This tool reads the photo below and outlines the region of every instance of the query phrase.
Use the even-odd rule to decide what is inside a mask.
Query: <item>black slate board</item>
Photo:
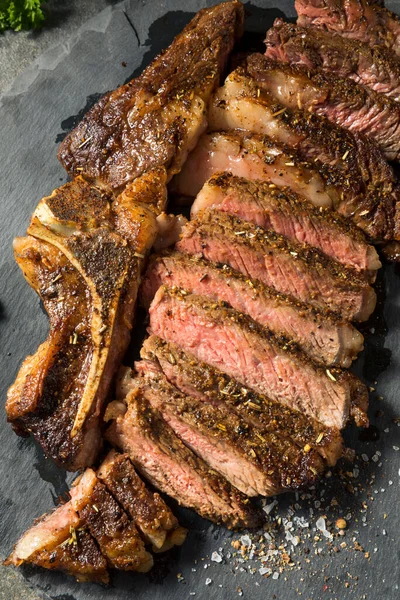
[[[225,599],[243,596],[258,599],[376,599],[380,596],[390,600],[399,598],[399,533],[400,430],[393,420],[400,415],[399,387],[400,333],[400,278],[396,267],[385,265],[379,283],[381,304],[368,327],[366,350],[354,368],[377,391],[371,394],[370,416],[373,427],[361,435],[353,429],[347,433],[348,443],[357,450],[356,466],[360,472],[354,484],[359,494],[349,493],[335,473],[311,499],[300,502],[295,514],[308,518],[311,529],[322,514],[333,521],[339,516],[351,515],[345,538],[347,548],[336,554],[329,551],[327,541],[320,543],[321,553],[307,555],[297,549],[293,553],[299,568],[282,572],[277,580],[263,578],[258,571],[251,575],[250,567],[260,568],[260,562],[238,562],[228,556],[231,540],[239,537],[200,519],[189,510],[177,509],[181,522],[190,528],[188,540],[182,548],[158,560],[156,569],[148,575],[117,574],[109,588],[88,584],[78,585],[71,577],[30,568],[21,569],[28,585],[37,590],[41,597],[62,600],[89,600],[100,596],[106,600],[175,598],[179,599],[212,597]],[[198,0],[169,0],[154,2],[142,0],[116,4],[87,23],[73,39],[48,52],[31,68],[17,80],[9,92],[0,99],[0,229],[1,233],[0,280],[1,389],[3,399],[27,353],[33,353],[47,334],[47,320],[34,293],[25,282],[12,257],[12,238],[24,234],[31,214],[39,199],[67,179],[56,158],[57,143],[102,93],[115,87],[140,71],[182,28],[199,8],[215,3]],[[16,437],[7,424],[3,409],[0,414],[0,556],[4,559],[16,540],[35,518],[51,508],[59,495],[65,492],[73,476],[56,468],[33,442]],[[295,17],[292,0],[281,0],[277,9],[274,0],[260,0],[246,5],[247,13],[245,45],[257,47],[263,34],[277,16]],[[295,498],[289,495],[279,498],[278,514],[285,518]],[[211,553],[221,547],[224,558],[220,564],[210,561]],[[367,559],[363,551],[349,551],[355,540],[371,555]],[[386,5],[400,13],[399,0],[393,0]],[[332,497],[338,498],[341,508],[328,508]],[[364,462],[362,454],[378,460]],[[376,483],[367,488],[373,475]]]

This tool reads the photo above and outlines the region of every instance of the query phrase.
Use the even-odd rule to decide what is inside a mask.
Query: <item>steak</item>
[[[216,174],[203,187],[192,206],[191,213],[195,217],[198,212],[208,207],[213,207],[253,223],[265,229],[273,230],[292,240],[314,247],[347,266],[363,273],[369,281],[374,281],[381,264],[375,248],[367,243],[365,237],[359,229],[346,219],[334,214],[330,211],[315,207],[300,195],[293,193],[290,189],[258,181],[252,182],[225,172]]]
[[[325,118],[314,114],[306,114],[300,109],[290,109],[277,102],[276,98],[260,88],[255,81],[247,76],[243,68],[239,68],[228,76],[223,87],[216,93],[210,106],[209,123],[211,130],[216,131],[239,128],[261,135],[270,135],[274,141],[294,147],[305,160],[312,162],[317,161],[325,165],[326,173],[333,167],[340,170],[352,189],[350,198],[344,198],[340,210],[345,216],[350,217],[373,239],[378,241],[396,239],[400,237],[399,205],[400,189],[392,168],[388,164],[379,148],[372,140],[359,134],[354,134],[347,130],[332,123]],[[220,164],[217,170],[221,170]]]
[[[285,22],[281,19],[276,19],[272,28],[266,34],[266,56],[271,59],[285,62],[295,65],[302,65],[310,70],[323,69],[342,78],[347,77],[364,86],[389,97],[396,101],[400,101],[400,63],[398,58],[394,57],[391,51],[381,46],[370,46],[363,42],[328,33],[320,29],[298,26]]]
[[[304,110],[327,118],[331,121],[356,132],[369,136],[378,144],[388,160],[398,161],[400,156],[400,105],[391,99],[364,87],[350,79],[341,79],[334,73],[319,71],[312,72],[306,67],[273,61],[260,54],[253,54],[248,57],[246,66],[248,74],[256,80],[258,85],[270,93],[283,105],[293,109],[301,105]]]
[[[83,526],[88,528],[90,533],[96,541],[110,568],[143,572],[149,571],[153,565],[153,558],[145,549],[144,544],[136,528],[135,523],[131,521],[103,484],[96,478],[92,491],[87,497],[87,503],[78,511]]]
[[[50,330],[47,338],[34,355],[26,359],[8,393],[6,408],[8,418],[19,435],[32,434],[51,458],[64,468],[74,471],[94,463],[101,446],[102,410],[112,379],[129,343],[141,267],[144,259],[157,235],[156,213],[166,201],[165,179],[158,170],[138,179],[128,195],[116,199],[111,209],[110,197],[80,178],[62,186],[40,201],[33,215],[27,237],[15,239],[14,245],[15,257],[27,280],[43,301],[50,320]]]
[[[158,493],[150,491],[139,477],[126,454],[120,454],[112,449],[102,463],[97,473],[98,478],[102,481],[125,511],[134,522],[146,541],[151,544],[156,551],[166,550],[173,545],[180,545],[185,540],[186,530],[180,527],[176,518]]]
[[[275,333],[282,333],[299,344],[302,350],[312,357],[315,361],[320,361],[328,365],[350,366],[352,361],[363,348],[363,337],[352,325],[330,312],[317,310],[290,297],[279,293],[256,280],[252,280],[228,266],[210,262],[199,257],[173,252],[168,252],[151,259],[141,289],[141,302],[147,309],[159,287],[163,285],[182,288],[198,295],[206,296],[212,299],[225,301],[238,311],[246,313],[259,323]]]
[[[375,191],[375,183],[366,187],[365,182],[370,176],[368,164],[362,165],[359,158],[368,156],[368,145],[359,148],[359,153],[353,152],[354,159],[351,177],[340,169],[329,163],[320,162],[319,158],[307,163],[298,152],[265,136],[259,136],[237,130],[233,132],[217,132],[204,134],[196,147],[189,156],[182,170],[171,182],[171,191],[190,196],[196,196],[205,183],[211,176],[220,171],[229,171],[235,175],[249,179],[267,180],[277,185],[286,185],[295,192],[301,194],[317,207],[333,208],[354,221],[372,240],[379,241],[390,239],[395,235],[397,196],[394,174],[386,161],[381,157],[381,162],[387,171],[387,189],[382,194]],[[373,152],[371,156],[372,172],[378,163]]]
[[[79,174],[110,191],[120,191],[137,177],[152,168],[164,165],[168,168],[169,177],[179,170],[188,152],[195,146],[199,136],[207,126],[205,111],[210,95],[217,85],[235,41],[241,34],[243,22],[243,5],[235,0],[200,11],[175,39],[166,51],[161,54],[136,78],[112,92],[108,93],[89,111],[78,125],[63,141],[59,150],[59,159],[70,175],[75,176]]]
[[[142,392],[153,408],[157,409],[182,441],[208,464],[227,479],[231,484],[248,496],[271,496],[288,489],[297,489],[315,481],[317,473],[322,473],[324,464],[320,456],[314,452],[301,450],[288,437],[280,436],[273,432],[263,432],[249,424],[243,424],[243,420],[225,404],[216,406],[182,393],[171,384],[156,364],[149,361],[142,361],[134,365],[139,374],[138,383]]]
[[[312,448],[319,452],[331,467],[343,453],[343,442],[338,430],[329,428],[297,411],[257,393],[231,378],[223,372],[197,360],[193,355],[187,353],[173,343],[169,343],[155,336],[151,336],[145,340],[141,350],[141,357],[146,361],[156,363],[167,379],[184,394],[194,397],[201,401],[217,406],[227,406],[238,414],[243,421],[259,429],[262,435],[264,431],[290,438],[300,449]]]
[[[257,527],[260,523],[260,516],[257,510],[250,504],[248,499],[214,471],[210,469],[202,459],[198,457],[177,437],[172,429],[162,418],[159,412],[153,408],[138,390],[133,390],[126,399],[127,405],[125,415],[119,409],[121,402],[117,401],[118,406],[114,409],[110,404],[109,411],[114,411],[115,418],[106,433],[107,439],[127,453],[135,466],[143,476],[159,489],[175,499],[179,504],[196,510],[201,516],[230,528],[243,527]]]
[[[374,291],[356,271],[349,269],[327,257],[319,251],[296,242],[291,242],[275,232],[265,230],[232,215],[208,209],[185,226],[182,238],[176,246],[178,250],[200,256],[211,261],[229,265],[251,279],[256,279],[284,294],[291,295],[303,302],[324,310],[329,309],[341,314],[344,319],[362,321],[367,319],[375,308],[376,296]]]
[[[371,46],[384,46],[400,57],[400,19],[396,14],[384,8],[378,3],[372,0],[295,0],[295,7],[298,14],[298,24],[302,26],[311,26],[319,27],[348,38],[360,40],[367,43]]]
[[[10,555],[6,560],[4,564],[19,566],[25,563],[34,565],[53,570],[61,570],[72,575],[79,581],[99,581],[107,584],[109,580],[106,560],[101,553],[95,541],[87,530],[80,527],[81,521],[77,511],[85,505],[96,481],[93,471],[89,470],[86,477],[80,479],[79,485],[73,488],[72,499],[68,502],[57,507],[53,512],[44,515],[19,539]]]
[[[203,297],[193,295],[181,290],[162,287],[156,294],[149,310],[150,320],[149,333],[180,346],[199,360],[225,372],[247,386],[291,407],[304,412],[329,427],[343,428],[348,420],[353,396],[353,381],[349,379],[349,374],[338,369],[331,370],[320,367],[307,358],[294,343],[281,336],[274,335],[247,316],[221,303],[215,303]]]
[[[322,165],[312,164],[303,160],[297,152],[284,145],[273,141],[266,136],[259,136],[237,130],[230,132],[203,133],[196,147],[190,154],[180,173],[175,176],[170,186],[173,192],[189,196],[196,196],[209,178],[218,172],[227,171],[234,175],[251,179],[267,180],[276,185],[286,185],[312,202],[324,207],[337,207],[341,201],[340,197],[351,193],[345,179],[339,170],[330,167],[330,173],[325,178]]]

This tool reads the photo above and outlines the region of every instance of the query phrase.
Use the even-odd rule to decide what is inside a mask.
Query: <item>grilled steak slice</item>
[[[303,197],[290,191],[290,189],[258,181],[252,182],[225,172],[216,174],[203,187],[192,206],[191,213],[194,217],[202,210],[210,206],[229,213],[267,229],[272,229],[288,238],[314,247],[347,266],[363,273],[369,281],[374,281],[381,264],[375,248],[367,243],[361,231],[347,220],[327,210],[315,207]]]
[[[400,129],[400,105],[393,100],[364,87],[349,79],[342,79],[329,72],[317,71],[313,72],[306,67],[273,61],[260,54],[252,54],[247,59],[247,72],[264,89],[270,93],[285,106],[296,108],[300,105],[307,111],[327,118],[331,121],[356,132],[369,136],[378,144],[388,160],[398,160],[400,155],[399,133]]]
[[[143,535],[144,539],[151,544],[156,551],[164,550],[174,545],[182,545],[187,531],[180,527],[176,518],[158,493],[152,492],[147,488],[136,472],[127,455],[118,453],[112,449],[102,463],[97,473],[98,478],[102,481],[125,511],[134,522]]]
[[[266,180],[278,185],[287,185],[295,192],[301,194],[316,206],[335,209],[345,216],[350,218],[373,240],[391,239],[394,235],[395,211],[397,200],[393,172],[381,156],[381,162],[388,170],[388,188],[382,194],[366,189],[364,179],[368,180],[369,175],[361,165],[354,164],[354,168],[351,178],[343,170],[315,159],[311,162],[304,161],[297,152],[280,143],[274,142],[266,136],[259,136],[237,130],[233,132],[219,132],[203,134],[196,147],[189,156],[182,170],[171,182],[172,190],[182,195],[196,196],[208,178],[220,171],[231,171],[234,175],[252,179]],[[364,157],[368,155],[368,148],[360,148]],[[362,154],[353,153],[355,159]],[[373,170],[377,163],[373,157]]]
[[[321,361],[328,365],[350,366],[352,361],[363,348],[363,337],[351,324],[342,320],[333,313],[320,311],[263,285],[260,281],[252,280],[227,266],[210,262],[198,257],[174,252],[168,252],[156,257],[150,261],[141,289],[141,302],[147,309],[160,286],[179,287],[200,295],[227,302],[238,311],[249,314],[254,320],[276,333],[282,333],[298,343],[300,347],[316,361]]]
[[[87,114],[77,127],[68,135],[60,146],[59,159],[71,175],[81,174],[108,190],[119,190],[149,169],[162,165],[167,166],[170,176],[179,170],[188,153],[195,145],[199,136],[206,127],[205,109],[211,93],[218,83],[219,78],[236,38],[241,35],[243,19],[243,5],[235,0],[200,11],[177,37],[165,52],[158,56],[140,76],[103,97]]]
[[[83,526],[88,528],[90,533],[96,541],[110,568],[147,572],[153,565],[152,556],[146,551],[142,540],[133,521],[128,518],[126,514],[107,490],[104,484],[100,482],[91,469],[87,469],[82,477],[94,477],[92,489],[86,498],[87,502],[78,512]]]
[[[290,242],[282,236],[241,220],[234,216],[208,209],[185,226],[182,238],[176,247],[181,251],[197,255],[214,262],[226,263],[249,278],[258,280],[282,293],[291,295],[304,302],[323,310],[329,309],[341,314],[344,319],[362,321],[367,319],[374,309],[376,302],[375,292],[356,271],[349,269],[327,257],[317,250],[294,242]]]
[[[29,283],[41,297],[49,316],[50,330],[48,337],[35,354],[26,359],[8,393],[6,408],[8,419],[20,434],[31,433],[42,446],[47,455],[66,469],[75,470],[94,463],[101,444],[101,412],[111,381],[129,342],[141,265],[157,234],[156,212],[158,208],[145,203],[145,189],[155,202],[162,201],[162,182],[154,172],[135,184],[140,202],[125,198],[117,199],[111,211],[109,198],[80,178],[61,187],[40,202],[33,216],[26,238],[17,238],[14,245],[16,259]]]
[[[180,173],[175,176],[169,188],[181,195],[196,196],[209,178],[217,172],[228,171],[235,175],[252,179],[267,180],[276,185],[286,185],[312,202],[324,207],[338,207],[342,196],[351,192],[346,184],[346,180],[339,171],[330,166],[330,174],[324,177],[323,165],[312,164],[303,160],[296,151],[265,136],[259,136],[238,130],[231,132],[203,133],[196,147],[190,154]]]
[[[247,388],[221,371],[197,359],[173,343],[169,343],[156,336],[151,336],[145,340],[141,350],[141,357],[146,361],[155,362],[170,382],[183,393],[216,406],[227,406],[238,414],[244,422],[249,423],[263,432],[272,432],[284,437],[288,437],[302,449],[315,449],[332,467],[343,453],[343,443],[339,430],[329,428],[298,411]]]
[[[150,322],[149,333],[180,346],[198,359],[224,371],[247,386],[291,407],[302,411],[330,427],[342,428],[348,420],[352,400],[353,384],[347,373],[337,369],[329,370],[316,365],[301,352],[296,345],[282,336],[277,336],[260,326],[248,316],[238,312],[223,303],[215,303],[203,297],[190,294],[183,290],[161,287],[150,306]]]
[[[287,437],[278,435],[274,432],[262,432],[249,424],[243,423],[242,419],[226,405],[215,406],[182,393],[169,382],[155,362],[141,361],[134,365],[139,374],[138,383],[144,395],[153,408],[157,409],[183,442],[215,470],[225,477],[234,486],[248,496],[268,496],[276,494],[287,489],[297,489],[316,480],[316,475],[323,471],[324,464],[318,453],[302,450]]]
[[[295,0],[295,7],[298,14],[298,24],[302,26],[313,26],[322,28],[349,38],[363,41],[372,46],[384,46],[400,57],[400,20],[398,16],[372,0]]]
[[[92,537],[87,530],[81,528],[81,520],[77,511],[85,505],[96,480],[92,470],[76,487],[72,489],[72,499],[67,503],[56,508],[52,513],[43,515],[18,541],[5,564],[19,566],[24,563],[32,564],[53,570],[61,570],[76,577],[80,581],[99,581],[107,583],[109,578],[106,561]]]
[[[127,405],[125,415],[120,409],[121,403],[117,401],[117,406],[109,405],[108,413],[115,418],[106,433],[107,439],[127,453],[135,466],[143,476],[158,488],[172,497],[182,505],[194,509],[202,516],[230,528],[245,527],[255,527],[260,524],[259,514],[244,496],[219,475],[213,471],[178,438],[170,427],[162,418],[158,411],[154,410],[138,390],[133,390],[126,399]]]
[[[342,78],[349,77],[358,83],[378,92],[386,95],[396,101],[400,101],[400,64],[398,59],[394,57],[391,51],[381,46],[375,46],[371,47],[363,42],[328,33],[320,29],[298,26],[285,22],[281,19],[276,19],[272,28],[266,34],[266,56],[271,59],[287,62],[293,65],[302,65],[310,69],[322,69],[335,74]]]
[[[400,235],[400,221],[398,217],[400,190],[393,171],[374,142],[365,136],[354,134],[317,115],[305,115],[303,110],[286,108],[248,77],[241,67],[228,76],[223,87],[216,93],[210,106],[209,123],[211,130],[215,131],[239,128],[258,134],[271,136],[273,140],[294,147],[305,160],[325,164],[325,173],[329,173],[329,167],[335,167],[333,184],[337,181],[336,170],[342,171],[342,175],[348,180],[351,196],[345,195],[339,209],[344,215],[352,218],[372,239],[379,240],[397,239]],[[218,165],[218,171],[223,165]]]

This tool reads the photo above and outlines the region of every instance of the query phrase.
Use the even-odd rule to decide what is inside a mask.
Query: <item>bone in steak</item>
[[[246,497],[228,483],[225,479],[209,468],[203,460],[195,455],[176,435],[172,429],[162,418],[161,414],[153,408],[138,390],[132,390],[125,400],[127,406],[116,400],[117,407],[109,406],[109,414],[114,418],[105,435],[115,445],[123,449],[129,456],[135,466],[144,477],[159,489],[175,499],[183,506],[193,508],[202,516],[230,528],[241,527],[257,527],[260,523],[260,516],[257,510],[251,505]]]
[[[154,550],[163,551],[179,542],[183,542],[185,535],[185,530],[180,527],[176,518],[158,493],[150,491],[144,484],[136,472],[127,455],[118,453],[114,450],[111,450],[101,465],[97,473],[98,478],[103,482],[136,525],[147,543],[151,543]]]
[[[275,232],[266,230],[231,215],[210,209],[206,209],[195,219],[189,222],[183,232],[182,238],[176,246],[178,250],[203,257],[208,260],[229,265],[251,279],[256,279],[284,294],[291,295],[304,302],[323,310],[333,310],[347,320],[364,321],[371,315],[376,303],[376,295],[374,291],[358,273],[327,257],[316,249],[288,240]]]
[[[363,41],[372,46],[384,46],[400,57],[400,18],[395,14],[372,0],[295,0],[295,6],[298,16],[298,24],[302,26],[315,26],[346,37]]]
[[[252,280],[228,266],[210,262],[199,257],[176,252],[167,252],[151,259],[141,287],[141,303],[148,308],[160,285],[180,287],[196,294],[227,302],[238,311],[246,313],[262,325],[277,333],[282,333],[298,343],[301,348],[316,361],[320,361],[328,365],[348,367],[363,347],[363,336],[349,323],[341,319],[334,313],[322,311],[298,301],[294,298],[280,293],[256,280]]]
[[[169,343],[156,336],[150,336],[144,343],[141,350],[141,358],[156,364],[170,382],[183,393],[194,397],[203,402],[210,403],[216,406],[227,406],[242,418],[244,426],[249,423],[263,432],[273,432],[281,436],[290,438],[299,448],[315,449],[332,467],[343,453],[343,442],[339,431],[325,426],[300,412],[253,391],[221,371],[197,359],[173,343]]]
[[[158,56],[140,76],[114,91],[107,94],[89,111],[78,125],[63,141],[59,150],[59,158],[66,169],[72,175],[80,174],[109,190],[118,191],[149,169],[166,164],[170,177],[179,170],[188,153],[195,145],[199,136],[206,127],[206,107],[211,93],[218,84],[221,73],[236,39],[241,35],[243,23],[243,5],[235,0],[200,11],[175,39],[166,51]]]
[[[367,243],[360,229],[352,225],[348,220],[337,215],[330,211],[315,207],[301,196],[292,192],[287,188],[257,181],[253,182],[237,177],[225,172],[216,174],[205,184],[192,205],[191,215],[195,217],[201,210],[210,207],[235,215],[239,218],[253,223],[265,229],[271,229],[290,239],[319,249],[328,256],[364,274],[369,281],[374,281],[381,264],[375,248]]]
[[[304,412],[329,427],[343,428],[348,420],[353,400],[353,380],[349,374],[338,369],[328,370],[316,365],[302,353],[294,343],[281,336],[276,336],[260,326],[248,316],[238,312],[223,303],[215,303],[206,298],[190,294],[183,290],[160,287],[149,309],[150,319],[149,333],[181,346],[185,350],[195,355],[197,359],[223,371],[256,391]],[[358,396],[354,399],[358,405]]]
[[[333,35],[318,28],[302,27],[276,19],[272,28],[267,31],[266,38],[266,56],[271,59],[286,62],[295,65],[302,65],[312,70],[323,69],[342,78],[348,77],[360,84],[386,95],[396,101],[400,101],[400,61],[393,55],[391,51],[381,46],[371,46],[357,40],[347,39],[338,35]]]
[[[220,171],[231,171],[234,175],[252,179],[266,180],[279,185],[287,185],[295,192],[301,194],[316,206],[334,209],[355,222],[359,228],[363,229],[370,239],[380,241],[393,238],[395,234],[395,212],[397,200],[397,189],[393,172],[379,152],[380,162],[374,152],[370,153],[371,144],[364,138],[357,141],[361,144],[350,151],[353,156],[351,175],[336,167],[316,159],[309,163],[300,157],[300,153],[266,136],[260,136],[236,129],[234,132],[218,132],[203,134],[196,147],[190,154],[180,173],[174,177],[171,183],[172,190],[183,195],[196,196],[208,178]],[[387,189],[379,192],[371,182],[370,191],[364,182],[371,178],[375,180],[373,173],[378,163],[386,170],[387,180]],[[369,155],[371,159],[371,169],[366,159]]]
[[[400,105],[391,99],[366,88],[349,79],[342,79],[329,72],[323,71],[312,72],[306,67],[273,61],[260,54],[252,54],[247,59],[246,65],[248,74],[256,80],[258,85],[270,93],[282,104],[293,109],[301,106],[304,110],[327,118],[334,123],[370,137],[378,144],[388,160],[398,161],[400,157]]]
[[[75,470],[94,463],[101,444],[101,411],[113,376],[128,346],[142,260],[150,248],[157,234],[156,215],[147,203],[118,200],[112,212],[107,197],[78,177],[39,202],[28,230],[29,237],[16,239],[14,245],[16,259],[29,283],[42,298],[50,320],[50,331],[48,337],[35,354],[26,359],[8,393],[6,408],[8,419],[20,434],[32,434],[43,447],[47,455],[68,470]],[[157,203],[160,184],[159,173],[145,175],[143,183],[147,193]],[[140,191],[139,179],[135,190]]]
[[[171,384],[156,364],[150,361],[141,361],[134,365],[139,374],[137,381],[141,390],[151,406],[158,410],[180,439],[209,465],[223,476],[234,486],[248,496],[270,496],[289,489],[297,489],[315,481],[318,473],[322,473],[324,464],[320,456],[314,451],[301,450],[287,437],[278,435],[274,432],[262,432],[252,425],[243,426],[242,419],[226,405],[214,406],[182,393]]]

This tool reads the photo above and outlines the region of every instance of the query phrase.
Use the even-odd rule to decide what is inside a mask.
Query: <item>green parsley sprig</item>
[[[41,5],[45,3],[41,0],[0,0],[0,33],[7,29],[12,29],[16,31],[19,31],[23,29],[34,29],[40,26],[44,18]]]

